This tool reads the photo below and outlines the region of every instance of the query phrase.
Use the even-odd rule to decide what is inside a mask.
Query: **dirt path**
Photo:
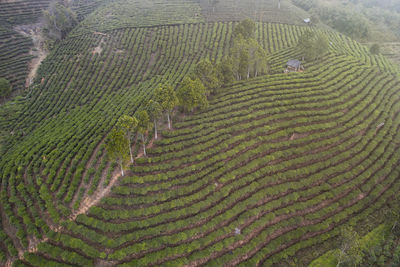
[[[26,37],[31,38],[33,42],[33,46],[30,51],[29,54],[35,57],[31,61],[28,66],[29,70],[28,76],[26,78],[25,87],[27,88],[32,84],[35,77],[38,69],[42,61],[47,57],[48,53],[47,48],[45,50],[44,39],[41,33],[41,30],[43,26],[40,22],[35,24],[21,25],[15,26],[14,30]]]
[[[117,169],[113,170],[112,177],[109,183],[106,187],[103,187],[106,177],[106,172],[104,172],[99,183],[98,187],[95,192],[92,196],[88,196],[88,195],[84,198],[80,206],[80,208],[73,212],[69,218],[71,220],[76,220],[76,219],[78,215],[86,213],[92,206],[94,206],[100,202],[102,198],[103,198],[109,194],[112,188],[121,176],[121,173],[119,168],[115,168]],[[152,139],[146,147],[146,148],[150,148],[153,147],[154,139]],[[143,156],[143,149],[137,156],[136,158],[144,157]],[[126,173],[130,171],[128,170],[127,169]]]
[[[108,195],[111,190],[111,189],[121,176],[119,169],[117,169],[113,171],[112,177],[109,183],[105,188],[103,187],[102,186],[107,175],[103,175],[100,182],[98,187],[94,194],[91,196],[86,196],[83,200],[81,204],[79,209],[73,212],[69,218],[71,220],[75,220],[78,215],[86,213],[91,207],[97,204],[101,201],[101,199],[107,195]]]

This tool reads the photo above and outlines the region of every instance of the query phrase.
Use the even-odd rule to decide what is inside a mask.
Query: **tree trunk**
[[[122,162],[120,162],[121,174],[123,176],[124,176],[124,172]]]
[[[171,123],[169,111],[167,113],[168,123],[168,127],[170,131],[171,128]]]
[[[249,79],[250,75],[250,67],[248,67],[247,74],[247,79]]]
[[[132,149],[132,145],[130,139],[129,142],[129,149],[130,153],[131,163],[133,163],[133,158]]]
[[[391,231],[393,231],[397,225],[397,221],[395,221],[392,227]]]
[[[255,70],[255,77],[257,77],[258,73],[257,68]]]
[[[145,145],[144,134],[142,134],[143,149],[143,152],[144,156],[148,156],[146,154],[146,149]]]
[[[158,139],[157,130],[157,124],[156,119],[154,119],[154,123],[155,133],[155,139]]]
[[[281,1],[279,0],[278,3],[278,9],[280,9],[281,5]]]

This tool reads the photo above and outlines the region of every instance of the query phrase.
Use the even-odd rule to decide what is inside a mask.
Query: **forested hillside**
[[[40,67],[29,91],[0,107],[1,156],[0,160],[1,196],[0,265],[15,266],[181,266],[185,265],[238,266],[305,265],[336,246],[341,230],[356,225],[363,234],[382,223],[383,217],[377,216],[378,212],[390,210],[400,185],[398,119],[400,90],[399,69],[383,56],[371,54],[369,48],[335,31],[306,25],[303,21],[309,14],[285,0],[254,1],[136,0],[75,1],[79,24],[61,40],[57,41]],[[182,109],[182,103],[172,110],[172,128],[168,129],[166,113],[159,117],[159,139],[155,139],[152,122],[136,128],[131,148],[134,162],[123,175],[110,153],[110,134],[124,115],[140,117],[149,110],[149,100],[157,101],[160,86],[168,84],[179,92],[184,79],[192,78],[198,62],[210,62],[214,67],[230,60],[235,50],[252,42],[259,46],[268,68],[257,76],[222,83],[207,94],[208,102],[203,108]],[[285,74],[286,64],[291,58],[301,60],[304,55],[301,43],[311,33],[326,40],[326,52],[303,61],[304,70]],[[237,44],[239,21],[251,17],[255,22],[254,40]],[[13,64],[2,61],[0,66],[6,70]],[[15,55],[27,54],[25,49]]]

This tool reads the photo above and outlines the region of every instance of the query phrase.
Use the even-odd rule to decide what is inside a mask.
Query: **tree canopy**
[[[208,91],[208,93],[212,92],[212,91],[221,86],[221,82],[218,76],[218,71],[215,67],[208,59],[204,59],[199,62],[195,67],[193,72],[196,77],[199,78]]]
[[[373,54],[379,54],[380,52],[380,48],[379,44],[375,44],[377,43],[373,44],[370,48],[370,52]]]
[[[256,40],[251,38],[247,39],[244,38],[239,35],[239,37],[235,38],[234,43],[231,50],[231,55],[232,69],[235,77],[238,81],[244,78],[256,77],[260,73],[267,73],[267,65],[266,52]]]
[[[208,106],[208,103],[206,95],[206,89],[202,83],[198,78],[194,79],[190,78],[191,77],[186,76],[181,83],[177,91],[177,96],[179,100],[180,105],[187,111],[193,111],[195,107],[204,108]]]
[[[8,97],[11,93],[11,86],[8,80],[4,78],[0,78],[0,97],[4,98]]]
[[[241,35],[244,39],[246,39],[253,38],[256,28],[255,22],[249,19],[246,19],[242,21],[236,26],[235,27],[234,32],[234,36],[237,37]]]
[[[148,112],[150,119],[154,121],[155,139],[158,139],[157,128],[157,122],[161,116],[162,114],[162,108],[160,104],[156,101],[154,100],[150,100],[148,104]]]
[[[141,110],[137,112],[136,113],[135,115],[138,121],[137,130],[137,131],[141,137],[143,144],[143,151],[145,157],[146,155],[146,149],[145,145],[146,139],[145,135],[149,128],[150,124],[150,118],[146,110]]]
[[[342,229],[340,234],[341,244],[337,257],[338,263],[337,267],[344,263],[350,266],[357,266],[362,262],[363,253],[360,244],[360,238],[357,232],[354,231],[352,227],[347,226]]]
[[[134,133],[138,124],[138,120],[134,117],[128,116],[129,115],[124,115],[120,117],[117,124],[117,129],[118,129],[124,133],[125,137],[128,141],[129,152],[130,152],[131,163],[133,163],[133,157],[131,144],[132,140],[133,133]]]
[[[307,60],[311,60],[320,59],[318,58],[328,52],[329,46],[329,42],[327,38],[323,35],[321,34],[317,34],[311,30],[307,31],[301,35],[298,41],[298,47],[301,49],[303,57]]]
[[[52,39],[56,39],[58,40],[63,39],[66,35],[78,22],[76,14],[69,8],[60,3],[55,2],[51,2],[48,9],[43,12],[44,17],[47,31],[47,35]]]
[[[123,131],[122,131],[115,128],[110,132],[106,140],[106,147],[107,153],[110,159],[115,160],[120,166],[122,175],[124,175],[124,169],[125,165],[127,162],[129,157],[128,150],[128,144],[129,146],[128,140],[125,136]]]
[[[170,114],[174,108],[178,105],[179,101],[177,97],[176,93],[173,87],[168,83],[163,83],[165,84],[160,84],[156,90],[155,94],[156,98],[155,101],[159,103],[163,111],[167,113],[168,123],[168,128],[171,129],[171,125]]]

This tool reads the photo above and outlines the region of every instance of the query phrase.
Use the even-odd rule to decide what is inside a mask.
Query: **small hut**
[[[299,60],[292,59],[288,61],[286,65],[286,69],[285,72],[296,72],[302,70],[304,70],[304,68]]]

